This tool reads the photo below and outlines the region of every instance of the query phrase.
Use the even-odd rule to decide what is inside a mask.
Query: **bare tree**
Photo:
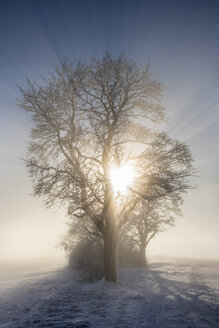
[[[142,67],[127,59],[124,53],[116,58],[106,54],[100,61],[94,58],[88,63],[79,62],[75,65],[65,60],[56,66],[48,78],[44,78],[41,84],[34,83],[27,79],[27,89],[20,88],[22,96],[19,102],[20,107],[32,114],[33,125],[32,138],[26,163],[33,178],[35,195],[45,197],[46,205],[50,206],[56,203],[67,207],[68,215],[80,219],[87,217],[94,223],[103,237],[104,243],[104,276],[106,280],[116,281],[116,245],[118,230],[126,221],[129,215],[142,198],[149,200],[176,192],[185,192],[189,186],[185,179],[192,174],[191,156],[187,147],[183,144],[172,140],[163,133],[156,136],[148,127],[152,123],[162,121],[165,117],[163,107],[160,103],[162,95],[163,86],[151,73],[149,65]],[[112,165],[120,165],[125,162],[132,163],[136,170],[135,180],[132,188],[124,195],[114,193],[110,176]]]
[[[72,253],[77,246],[82,240],[86,243],[90,243],[98,241],[102,241],[102,236],[97,228],[91,220],[87,217],[84,217],[79,220],[76,218],[72,218],[66,223],[68,227],[67,231],[66,232],[61,238],[58,245],[62,248],[69,257],[70,260],[70,258]]]
[[[89,218],[85,218],[78,220],[74,218],[68,221],[68,229],[65,235],[63,235],[60,241],[59,246],[64,249],[64,250],[68,256],[69,266],[72,268],[81,270],[87,279],[92,280],[101,279],[103,275],[103,239],[97,228],[94,224]]]
[[[161,232],[166,231],[168,227],[173,226],[175,221],[176,216],[182,215],[180,207],[182,201],[181,197],[174,198],[172,194],[171,197],[160,198],[152,200],[153,201],[144,200],[138,204],[138,205],[135,209],[131,214],[125,225],[124,225],[120,234],[123,243],[129,240],[133,246],[137,246],[139,249],[138,264],[143,267],[147,266],[146,253],[147,246],[154,237]]]

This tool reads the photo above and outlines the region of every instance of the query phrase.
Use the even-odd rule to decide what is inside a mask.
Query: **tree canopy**
[[[107,53],[100,60],[93,58],[87,63],[81,62],[73,63],[64,59],[59,65],[53,67],[53,72],[49,76],[42,79],[41,83],[31,82],[28,78],[26,88],[20,88],[22,96],[19,101],[20,107],[31,114],[33,123],[31,141],[26,162],[34,182],[34,192],[36,196],[43,196],[48,207],[57,203],[66,207],[69,216],[73,216],[79,219],[87,218],[93,222],[103,237],[104,243],[104,275],[107,280],[116,280],[116,266],[115,259],[116,243],[118,231],[139,202],[143,199],[150,201],[159,198],[173,196],[178,198],[191,187],[188,179],[193,172],[192,157],[188,148],[185,144],[172,139],[164,132],[156,132],[152,124],[157,124],[165,119],[165,112],[161,103],[164,86],[152,73],[149,65],[137,65],[134,61],[128,60],[124,54],[114,57]],[[120,167],[128,164],[133,167],[134,175],[132,183],[123,194],[114,192],[111,179],[111,173],[112,167]]]

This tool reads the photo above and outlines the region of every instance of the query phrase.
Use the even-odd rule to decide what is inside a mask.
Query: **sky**
[[[67,219],[63,209],[46,209],[43,200],[32,198],[32,182],[22,159],[25,155],[30,139],[31,122],[27,114],[19,109],[15,102],[19,94],[18,86],[25,86],[25,76],[38,81],[40,74],[48,74],[52,64],[67,56],[73,60],[87,60],[93,55],[99,58],[107,51],[116,56],[122,52],[140,64],[150,61],[152,70],[166,86],[163,101],[170,119],[163,128],[173,137],[188,144],[195,160],[195,166],[200,172],[195,182],[199,187],[185,195],[183,208],[184,216],[176,220],[176,226],[152,241],[148,251],[148,255],[161,255],[219,259],[219,204],[218,200],[219,192],[219,90],[219,26],[218,15],[219,5],[217,1],[202,0],[166,1],[116,0],[107,1],[89,0],[48,0],[24,1],[0,0],[0,259],[56,256],[61,254],[59,249],[55,247],[66,228],[64,223]]]

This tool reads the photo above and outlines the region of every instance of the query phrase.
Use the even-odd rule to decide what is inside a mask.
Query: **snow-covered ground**
[[[41,263],[33,263],[6,265],[1,265],[0,273],[1,277],[0,284],[0,327],[21,328],[66,327],[102,327],[146,327],[144,328],[167,327],[180,328],[184,327],[219,328],[219,261],[207,261],[167,259],[158,259],[150,262],[149,269],[128,267],[119,269],[119,280],[118,284],[101,281],[93,283],[89,283],[82,280],[79,271],[72,272],[63,264],[56,264],[47,262]]]

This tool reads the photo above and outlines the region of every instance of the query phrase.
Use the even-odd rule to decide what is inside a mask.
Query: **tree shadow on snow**
[[[172,327],[184,327],[191,328],[195,327],[204,328],[219,328],[219,303],[216,295],[213,290],[204,283],[197,280],[195,273],[191,272],[183,272],[183,266],[179,264],[180,272],[174,271],[167,272],[164,267],[174,267],[173,263],[156,263],[147,268],[133,269],[134,280],[138,282],[139,288],[139,292],[143,297],[137,317],[136,327],[163,327],[167,328]],[[188,275],[186,281],[182,281],[184,275]]]
[[[8,296],[2,299],[0,305],[2,312],[0,316],[0,327],[19,328],[46,328],[50,327],[69,328],[89,327],[100,328],[127,328],[131,327],[154,328],[219,328],[219,305],[213,290],[203,283],[195,279],[195,275],[190,274],[188,279],[182,279],[183,271],[177,273],[177,269],[170,272],[164,267],[173,264],[163,263],[156,263],[147,268],[119,268],[119,283],[109,283],[102,280],[96,283],[88,283],[80,281],[80,272],[64,268],[45,275],[41,273],[40,279],[33,281],[27,276],[20,285],[13,290],[8,290]]]

